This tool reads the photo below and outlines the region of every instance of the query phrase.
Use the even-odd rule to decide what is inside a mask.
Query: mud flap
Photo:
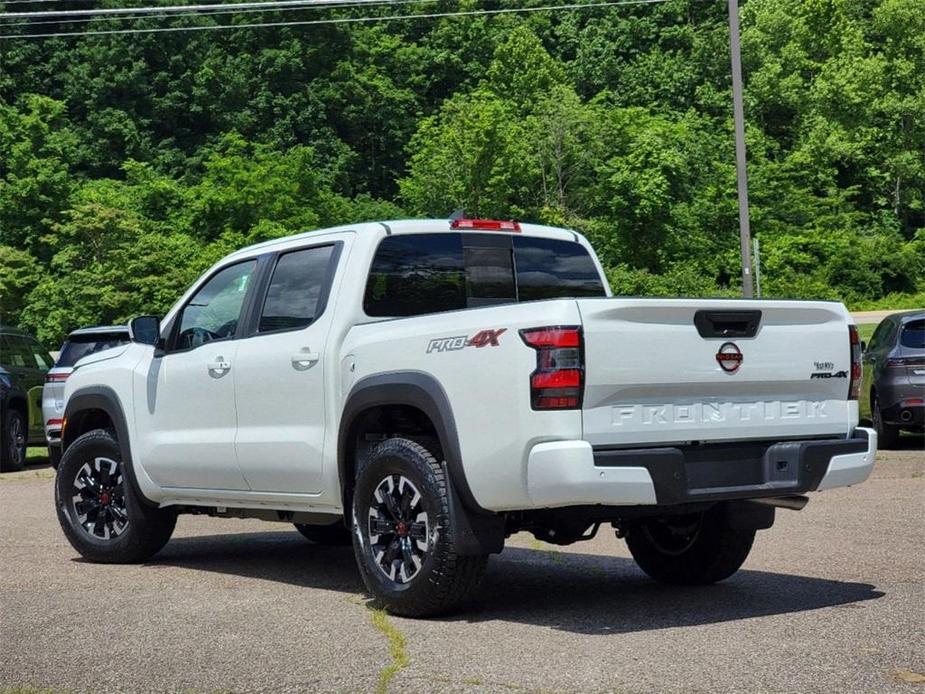
[[[499,553],[503,550],[505,537],[505,519],[498,514],[471,512],[466,509],[455,489],[451,475],[444,461],[443,465],[449,493],[450,518],[454,528],[456,540],[456,552],[460,555],[467,556]]]

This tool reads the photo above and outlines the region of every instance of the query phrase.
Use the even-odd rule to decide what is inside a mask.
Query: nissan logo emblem
[[[743,358],[742,353],[736,344],[732,342],[727,342],[720,346],[715,358],[720,367],[727,373],[733,373],[737,371],[741,365]]]

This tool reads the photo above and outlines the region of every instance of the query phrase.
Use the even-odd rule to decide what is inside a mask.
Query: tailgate
[[[578,300],[584,331],[585,361],[585,388],[583,406],[583,437],[595,446],[615,446],[740,439],[787,439],[827,435],[846,435],[856,423],[857,406],[847,400],[851,372],[848,315],[842,304],[827,302],[604,298]]]

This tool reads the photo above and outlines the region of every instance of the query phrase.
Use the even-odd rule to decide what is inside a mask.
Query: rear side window
[[[312,323],[323,309],[322,301],[331,268],[331,259],[334,247],[330,245],[291,252],[280,256],[272,275],[258,325],[258,333],[304,328]]]
[[[925,320],[916,320],[908,322],[904,325],[901,333],[900,342],[904,347],[916,349],[925,349]]]
[[[592,259],[584,247],[574,242],[545,238],[515,237],[513,242],[519,300],[524,301],[570,297],[595,297],[606,296],[600,275]]]
[[[369,316],[407,316],[540,299],[606,295],[596,268],[587,250],[578,243],[549,239],[473,233],[469,234],[448,233],[389,236],[381,242],[371,267],[363,307]]]
[[[103,334],[77,335],[69,337],[62,348],[56,366],[61,367],[71,367],[80,359],[88,355],[127,343],[128,339],[127,333]]]
[[[364,309],[369,316],[410,316],[466,308],[465,268],[460,234],[428,234],[417,235],[389,236],[382,241],[372,262],[364,300]]]

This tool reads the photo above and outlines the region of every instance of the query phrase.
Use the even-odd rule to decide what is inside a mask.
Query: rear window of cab
[[[371,265],[364,298],[364,309],[367,315],[377,317],[404,317],[453,310],[544,299],[605,296],[605,290],[597,269],[588,251],[577,242],[555,239],[479,233],[389,235],[380,244]]]

